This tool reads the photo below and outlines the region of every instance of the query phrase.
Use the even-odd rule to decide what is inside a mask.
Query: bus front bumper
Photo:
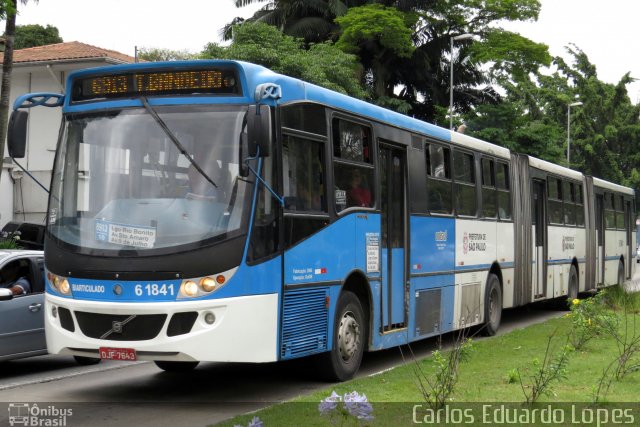
[[[62,298],[46,294],[45,327],[48,351],[52,354],[69,354],[88,357],[99,357],[99,348],[109,348],[135,350],[136,360],[244,362],[272,362],[278,359],[277,345],[278,339],[278,294],[260,295],[211,300],[152,303],[121,303],[86,301]],[[180,313],[190,313],[186,322],[182,319],[172,322],[172,316]],[[193,326],[188,327],[194,316]]]

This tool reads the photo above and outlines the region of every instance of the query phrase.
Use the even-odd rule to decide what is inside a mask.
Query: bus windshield
[[[65,118],[53,176],[48,228],[54,237],[81,250],[127,250],[142,254],[153,254],[160,250],[182,245],[207,244],[240,234],[246,223],[248,181],[239,175],[246,152],[245,106],[174,106],[153,108],[169,129],[164,129],[145,109],[139,108],[69,116]],[[171,133],[179,143],[171,140]]]

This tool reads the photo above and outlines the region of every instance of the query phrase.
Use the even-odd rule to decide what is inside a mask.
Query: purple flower
[[[326,415],[330,412],[334,411],[336,409],[337,405],[342,399],[334,390],[331,395],[320,402],[318,409],[321,415]]]
[[[254,418],[248,423],[247,427],[263,427],[264,425],[262,421],[256,416],[254,416]]]
[[[374,418],[372,414],[373,410],[372,405],[368,402],[367,398],[365,394],[360,395],[355,391],[344,394],[344,405],[347,410],[350,414],[358,419],[365,420],[371,420]]]

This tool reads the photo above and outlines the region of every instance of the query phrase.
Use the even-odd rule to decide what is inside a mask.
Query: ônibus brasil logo
[[[67,425],[67,419],[73,415],[73,410],[69,408],[60,408],[53,405],[49,405],[41,407],[37,404],[21,403],[10,403],[8,408],[9,416],[9,426],[39,426],[62,427]]]

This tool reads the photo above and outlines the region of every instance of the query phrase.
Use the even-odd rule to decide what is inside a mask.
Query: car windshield
[[[65,120],[53,177],[49,215],[49,227],[52,235],[63,242],[82,249],[153,251],[177,246],[224,239],[240,233],[246,221],[248,182],[239,175],[245,137],[244,122],[246,107],[194,106],[173,106],[154,109],[169,130],[167,131],[144,109],[130,109],[98,114],[69,116]]]

